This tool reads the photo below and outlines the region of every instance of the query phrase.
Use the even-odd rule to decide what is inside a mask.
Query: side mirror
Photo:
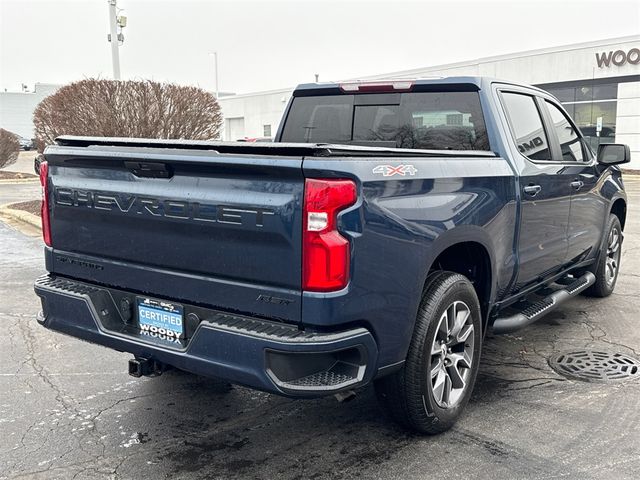
[[[598,150],[597,159],[598,163],[605,165],[614,165],[626,163],[629,163],[631,159],[630,150],[629,146],[624,144],[600,144]]]

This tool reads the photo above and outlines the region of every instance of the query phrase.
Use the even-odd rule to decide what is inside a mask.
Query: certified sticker
[[[143,298],[137,297],[138,319],[140,330],[140,334],[158,338],[174,342],[179,343],[184,334],[183,317],[183,306],[149,298]]]
[[[385,177],[389,177],[397,175],[404,176],[408,175],[413,176],[417,173],[417,169],[412,165],[406,165],[402,164],[398,166],[388,165],[379,165],[373,168],[373,174],[381,174]]]

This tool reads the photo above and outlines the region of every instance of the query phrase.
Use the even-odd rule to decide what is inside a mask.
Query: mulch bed
[[[28,173],[15,172],[7,171],[0,171],[0,180],[7,179],[33,179],[38,178],[36,175]]]
[[[34,200],[12,204],[9,207],[12,209],[25,211],[29,213],[33,214],[40,217],[41,204],[41,200]]]

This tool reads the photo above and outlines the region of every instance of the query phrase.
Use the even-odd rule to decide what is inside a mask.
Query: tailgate
[[[218,154],[214,151],[182,150],[169,148],[111,147],[107,146],[77,147],[54,146],[48,148],[45,155],[49,165],[49,198],[51,217],[52,248],[48,250],[47,267],[52,272],[157,297],[294,321],[300,321],[302,201],[304,182],[301,169],[302,157]]]

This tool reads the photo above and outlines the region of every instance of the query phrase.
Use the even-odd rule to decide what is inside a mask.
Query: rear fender
[[[487,312],[491,311],[491,306],[494,302],[496,289],[497,277],[495,257],[495,250],[492,241],[487,232],[480,227],[471,225],[463,225],[454,228],[443,233],[436,238],[432,244],[429,253],[428,262],[423,273],[423,278],[425,283],[429,272],[438,267],[434,263],[439,256],[449,248],[462,243],[476,243],[482,246],[486,251],[489,257],[489,262],[491,277],[491,283],[489,287],[489,294],[486,300]],[[488,315],[482,320],[486,324]]]

